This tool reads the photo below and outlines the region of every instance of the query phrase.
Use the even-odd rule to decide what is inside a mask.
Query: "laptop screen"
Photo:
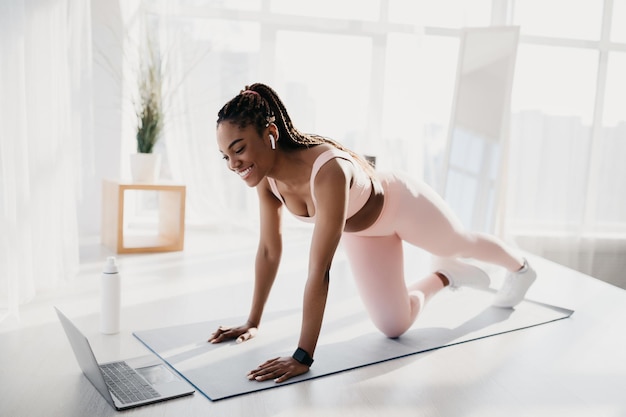
[[[55,309],[65,331],[80,367],[84,374],[108,402],[115,407],[113,399],[108,389],[105,381],[87,338],[82,333],[56,306]]]

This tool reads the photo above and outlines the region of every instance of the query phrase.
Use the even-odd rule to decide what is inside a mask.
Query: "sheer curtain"
[[[186,222],[190,226],[216,227],[224,222],[227,209],[224,179],[224,165],[220,164],[219,153],[212,139],[217,102],[211,93],[216,85],[211,76],[211,68],[216,62],[210,58],[203,61],[209,50],[209,45],[190,36],[193,31],[193,25],[176,19],[170,20],[155,20],[152,30],[158,33],[166,71],[166,81],[164,87],[164,105],[166,109],[163,136],[170,176],[175,179],[184,181],[188,189]],[[207,72],[197,71],[196,65],[201,65]]]
[[[87,168],[91,162],[81,157],[91,149],[91,42],[89,2],[78,0],[3,0],[0,6],[0,116],[0,320],[12,316],[19,319],[19,306],[35,296],[38,291],[55,287],[72,277],[78,269],[78,237],[76,208],[84,162]]]
[[[157,34],[165,70],[164,97],[165,115],[161,150],[166,156],[165,171],[161,174],[185,183],[187,188],[186,215],[186,227],[219,231],[237,228],[249,229],[257,220],[256,191],[244,186],[239,178],[228,170],[217,147],[215,136],[217,112],[222,105],[236,94],[247,84],[259,79],[259,69],[255,62],[259,57],[259,25],[255,23],[213,19],[177,18],[169,15],[174,3],[165,1],[152,3],[152,8],[147,8],[146,23],[152,32]]]

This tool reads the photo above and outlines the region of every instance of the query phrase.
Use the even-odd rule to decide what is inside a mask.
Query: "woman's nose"
[[[241,161],[236,157],[231,157],[229,160],[229,167],[231,170],[235,170],[241,165]]]

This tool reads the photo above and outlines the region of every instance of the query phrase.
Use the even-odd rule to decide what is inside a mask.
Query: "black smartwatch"
[[[292,356],[293,358],[294,359],[300,363],[310,367],[313,364],[314,360],[306,351],[298,347]]]

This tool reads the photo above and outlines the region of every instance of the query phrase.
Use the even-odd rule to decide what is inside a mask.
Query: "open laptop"
[[[88,340],[82,333],[56,306],[56,311],[68,338],[80,367],[87,378],[106,400],[117,410],[122,410],[193,394],[194,392],[190,385],[177,376],[164,362],[154,355],[103,364],[98,364]]]

